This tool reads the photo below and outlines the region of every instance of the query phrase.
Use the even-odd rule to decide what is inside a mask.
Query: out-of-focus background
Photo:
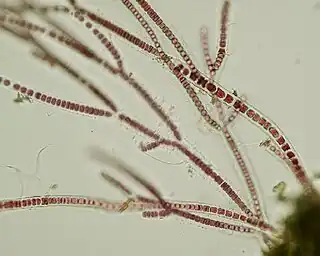
[[[123,195],[103,181],[98,174],[105,166],[95,164],[88,156],[87,148],[92,145],[101,147],[121,158],[158,187],[166,199],[204,202],[235,210],[239,210],[217,186],[188,161],[185,156],[176,151],[161,147],[147,154],[139,151],[138,144],[150,141],[114,118],[92,118],[72,113],[37,102],[31,103],[15,104],[16,92],[2,86],[0,90],[1,111],[0,116],[0,166],[10,165],[21,169],[21,174],[5,167],[0,169],[0,198],[4,199],[25,196],[44,195],[52,184],[57,184],[57,188],[49,192],[53,194],[69,194],[101,197],[111,200],[126,200]],[[280,1],[232,1],[230,23],[228,35],[228,57],[216,79],[227,89],[236,89],[239,94],[245,94],[250,102],[279,125],[299,153],[310,175],[320,168],[318,159],[319,131],[320,125],[318,121],[319,74],[318,67],[320,38],[317,25],[320,21],[320,1]],[[206,227],[175,217],[159,220],[144,220],[139,213],[106,213],[95,210],[51,207],[47,208],[4,212],[0,212],[0,244],[3,255],[107,255],[202,255],[260,255],[259,243],[256,238]],[[105,29],[100,29],[109,36],[122,55],[125,67],[148,90],[170,115],[179,127],[185,144],[220,173],[249,204],[249,195],[239,170],[223,139],[216,133],[207,132],[193,104],[177,80],[156,61],[149,56]],[[59,69],[45,64],[31,55],[32,48],[1,31],[0,36],[0,74],[36,90],[79,103],[103,107],[102,103]],[[150,3],[179,39],[201,71],[206,72],[200,44],[200,27],[205,24],[209,30],[209,37],[212,54],[216,52],[219,33],[220,12],[223,1],[188,0],[162,1],[149,0]],[[280,181],[286,181],[290,192],[299,188],[293,176],[284,165],[264,151],[258,144],[267,137],[256,127],[243,118],[238,118],[231,129],[253,173],[269,221],[276,223],[283,214],[283,207],[276,202],[272,187]],[[129,115],[165,136],[172,136],[168,129],[137,94],[119,79],[114,77],[101,68],[45,37],[36,36],[56,54],[89,78],[112,97],[119,107],[119,111]],[[79,2],[89,9],[100,14],[146,41],[152,43],[144,30],[120,1],[103,1],[94,0]],[[112,60],[110,55],[84,26],[65,14],[51,15],[57,21],[95,49],[105,58]],[[168,41],[150,21],[162,44],[170,55],[180,58]],[[27,175],[34,173],[37,154],[41,148],[50,145],[40,156],[38,179]],[[119,177],[138,192],[147,193],[111,168],[107,172]],[[48,1],[35,1],[35,3],[48,3]],[[198,94],[208,103],[206,96]]]

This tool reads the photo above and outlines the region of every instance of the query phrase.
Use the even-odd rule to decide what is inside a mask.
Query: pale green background
[[[239,210],[222,192],[196,168],[192,179],[188,172],[189,162],[178,165],[164,164],[139,151],[137,147],[140,141],[149,141],[115,119],[89,118],[39,103],[18,105],[12,103],[16,93],[10,89],[0,88],[1,115],[0,138],[1,144],[0,165],[14,165],[29,174],[35,172],[35,157],[41,147],[53,144],[42,156],[39,176],[41,180],[24,178],[24,196],[44,195],[51,184],[58,183],[58,188],[51,192],[57,194],[73,194],[104,197],[110,199],[126,200],[123,196],[98,177],[99,170],[106,167],[98,166],[89,159],[86,150],[88,146],[96,145],[113,151],[156,185],[166,197],[178,200],[201,201]],[[241,94],[245,93],[251,103],[276,122],[286,134],[301,156],[310,174],[319,169],[318,152],[320,125],[318,121],[320,39],[319,35],[320,13],[319,3],[312,1],[285,0],[281,1],[239,0],[232,3],[228,51],[230,55],[218,76],[219,82],[227,89],[236,88]],[[201,256],[222,255],[260,255],[258,240],[210,228],[200,228],[197,224],[174,217],[161,221],[153,220],[143,220],[139,214],[114,214],[82,209],[70,209],[61,207],[0,213],[0,240],[1,254],[6,256],[101,255],[115,256],[130,255],[197,255]],[[247,201],[249,197],[242,178],[225,143],[219,135],[199,132],[199,115],[179,83],[156,62],[140,51],[113,35],[112,40],[122,54],[127,70],[131,72],[167,111],[172,107],[171,116],[179,126],[185,143],[201,154],[207,163],[213,164],[221,175],[228,180]],[[65,74],[42,63],[30,56],[30,48],[5,34],[0,33],[0,73],[31,88],[64,98],[98,106],[102,104]],[[149,1],[181,41],[201,70],[205,71],[199,40],[200,25],[206,24],[209,28],[212,52],[215,52],[219,27],[218,23],[222,1],[195,0]],[[278,181],[285,180],[293,191],[297,186],[294,178],[284,166],[259,147],[245,145],[257,143],[266,138],[259,130],[244,119],[239,119],[232,130],[254,169],[254,178],[259,178],[258,188],[269,218],[273,223],[280,218],[282,209],[275,201],[272,188]],[[167,137],[168,130],[140,98],[128,86],[93,64],[42,37],[58,55],[88,74],[91,79],[112,96],[121,111],[133,117]],[[145,40],[151,42],[147,35],[120,1],[87,0],[82,2]],[[0,198],[17,198],[22,195],[18,176],[7,169],[0,169]],[[83,26],[62,15],[58,19],[96,49],[100,49],[105,58],[111,57]],[[149,153],[154,157],[174,164],[187,159],[178,152],[162,148]],[[178,56],[165,38],[159,36],[164,47],[171,55]],[[129,183],[137,192],[141,189]]]

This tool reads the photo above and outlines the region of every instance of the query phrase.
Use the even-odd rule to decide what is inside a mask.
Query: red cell
[[[259,122],[259,123],[262,127],[266,122],[266,119],[262,118],[261,118]]]
[[[232,212],[228,210],[226,210],[225,216],[230,217],[232,217]]]
[[[181,64],[178,65],[174,67],[174,72],[180,73],[181,71],[181,70],[185,67]]]
[[[217,207],[210,207],[210,212],[215,213],[217,213]]]
[[[245,221],[246,221],[247,217],[243,215],[241,215],[240,218],[240,220]]]
[[[248,107],[246,104],[242,103],[239,109],[240,112],[245,113],[247,111]]]
[[[233,102],[234,99],[233,96],[232,96],[229,94],[228,93],[224,100],[225,102],[229,103],[229,104]]]
[[[41,93],[40,92],[36,92],[35,94],[35,98],[39,100],[41,97]]]
[[[55,31],[50,31],[49,33],[49,37],[50,35],[53,39],[54,38],[57,36]]]
[[[225,93],[222,89],[218,87],[216,94],[218,98],[224,98],[225,97]]]
[[[32,205],[32,203],[30,199],[27,199],[27,205],[30,206]]]
[[[100,109],[99,110],[99,116],[103,116],[104,114],[104,110]]]
[[[208,212],[210,212],[210,206],[206,205],[203,206],[203,211]]]
[[[7,79],[6,78],[3,82],[4,85],[6,86],[10,86],[11,82]]]
[[[203,86],[201,87],[205,88],[207,83],[208,83],[208,80],[206,79],[202,76],[200,76],[197,81],[197,84]]]
[[[190,69],[184,68],[182,72],[183,75],[185,76],[189,75],[190,71],[188,70]]]
[[[199,72],[191,72],[189,78],[194,81],[196,81],[200,75]]]
[[[218,209],[218,214],[223,215],[225,214],[225,209],[221,208]]]
[[[100,32],[97,36],[99,39],[100,40],[104,39],[105,38],[103,34],[101,33]]]
[[[269,131],[275,139],[276,138],[279,136],[279,132],[274,128],[272,126],[269,130]]]
[[[251,109],[249,109],[246,113],[246,115],[250,118],[251,118],[255,115],[255,111]]]
[[[46,100],[47,96],[44,94],[42,94],[40,100],[44,102]]]
[[[254,121],[257,122],[260,120],[260,116],[256,113],[253,118]]]
[[[286,151],[290,149],[290,147],[288,143],[285,144],[281,147],[283,151]]]
[[[218,175],[217,174],[214,178],[215,181],[220,185],[223,181],[223,179]]]
[[[268,121],[267,121],[263,124],[263,128],[267,130],[269,130],[269,129],[271,125],[272,124]]]
[[[27,93],[27,95],[32,97],[34,93],[34,92],[32,89],[28,89],[26,95]]]
[[[286,154],[288,157],[290,159],[296,156],[295,155],[292,151],[288,151],[290,152],[286,152],[288,153]]]
[[[15,84],[14,83],[13,88],[18,91],[20,88],[21,87],[20,84]]]
[[[302,171],[301,169],[297,171],[296,176],[301,179],[301,178],[305,177],[305,175],[304,171]]]
[[[212,82],[211,84],[210,82],[206,84],[206,87],[208,91],[212,92],[216,91],[216,87]]]
[[[236,100],[234,104],[233,105],[233,106],[235,109],[239,109],[241,106],[242,102],[240,100]]]
[[[21,93],[25,94],[27,92],[27,88],[25,87],[21,87],[20,90]]]
[[[280,145],[284,144],[285,142],[285,140],[283,136],[281,136],[277,139],[277,143]]]

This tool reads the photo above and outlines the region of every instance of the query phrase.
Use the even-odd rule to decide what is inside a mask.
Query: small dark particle
[[[232,94],[236,96],[237,98],[238,94],[237,91],[234,89],[232,90]]]

